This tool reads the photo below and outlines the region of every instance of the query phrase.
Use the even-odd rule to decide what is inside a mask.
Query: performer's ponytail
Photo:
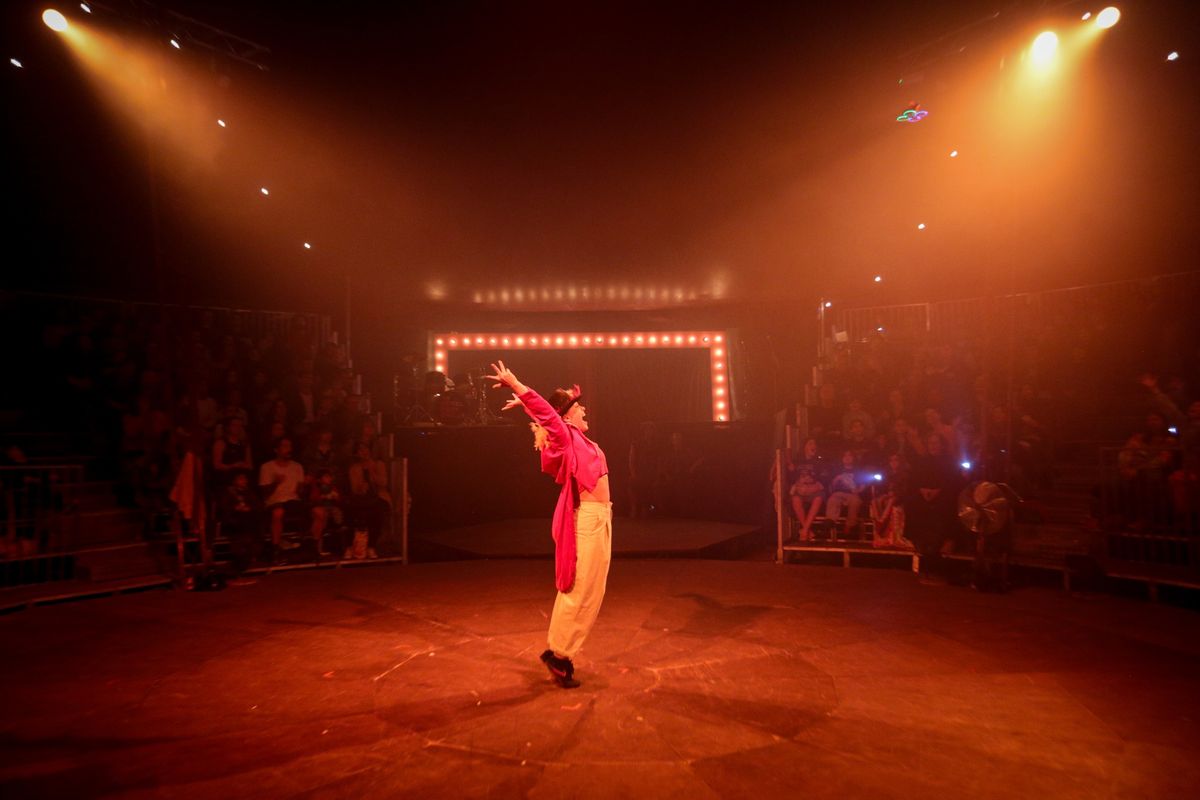
[[[535,422],[531,422],[530,427],[534,436],[534,448],[539,452],[543,450],[548,443],[549,435],[545,428]]]

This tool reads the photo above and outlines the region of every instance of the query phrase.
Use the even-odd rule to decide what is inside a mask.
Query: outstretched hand
[[[507,386],[511,388],[517,385],[519,382],[514,373],[505,367],[503,360],[490,364],[494,374],[485,377],[493,382],[493,388],[499,388],[502,386]]]
[[[512,399],[505,403],[501,410],[506,411],[522,406],[522,402],[516,394],[512,394]]]

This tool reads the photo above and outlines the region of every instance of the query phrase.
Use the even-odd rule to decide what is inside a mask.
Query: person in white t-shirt
[[[298,511],[301,507],[300,488],[304,481],[303,467],[292,459],[292,441],[286,437],[281,437],[274,445],[275,458],[264,463],[260,468],[259,485],[265,496],[265,505],[269,514],[272,543],[276,549],[293,549],[299,545],[293,543],[283,544],[282,537],[285,514]]]

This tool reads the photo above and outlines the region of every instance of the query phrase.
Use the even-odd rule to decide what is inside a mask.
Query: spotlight
[[[824,304],[825,309],[826,308],[831,308],[832,306],[832,302],[828,301],[827,300]]]
[[[873,477],[875,481],[880,482],[883,480],[883,475],[879,473],[874,473]]]
[[[1178,52],[1173,51],[1167,55],[1166,60],[1172,62],[1178,60],[1179,56]]]
[[[89,5],[85,2],[81,2],[80,7],[84,12],[89,14],[93,12],[92,11]]]
[[[303,242],[303,246],[306,250],[310,250],[312,249],[312,245],[308,242]]]
[[[1085,12],[1081,17],[1081,21],[1086,21],[1090,19],[1092,15],[1090,11],[1089,12]]]
[[[174,38],[170,38],[169,42],[172,47],[178,50],[181,49],[181,44]]]
[[[1120,10],[1113,6],[1105,7],[1097,16],[1095,24],[1099,29],[1107,29],[1112,27],[1119,21],[1120,15]]]
[[[46,9],[42,16],[42,20],[48,27],[57,32],[62,32],[68,29],[68,21],[62,13],[53,9]]]
[[[1053,31],[1045,31],[1037,36],[1033,42],[1030,52],[1032,62],[1038,66],[1044,66],[1050,62],[1054,56],[1058,46],[1058,37]]]
[[[226,122],[222,119],[218,119],[217,122],[218,125],[223,128],[227,127]]]
[[[918,230],[924,230],[926,227],[925,223],[919,223],[917,226]]]
[[[10,58],[10,64],[18,68],[23,68],[23,64],[19,60],[15,58]]]
[[[1176,435],[1178,435],[1178,431],[1177,427],[1173,426],[1167,428],[1169,434]]]
[[[960,465],[963,470],[969,470],[973,467],[970,461],[963,461]]]
[[[265,196],[269,196],[270,192],[269,191],[266,187],[261,187],[260,190],[261,194]]]
[[[950,156],[951,158],[955,158],[958,156],[958,152],[956,149],[951,151]]]
[[[882,282],[882,276],[878,275],[876,275],[873,279],[875,283],[879,283]]]

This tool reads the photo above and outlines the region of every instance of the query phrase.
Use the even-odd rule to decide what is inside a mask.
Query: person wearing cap
[[[611,554],[612,512],[607,463],[602,448],[586,436],[588,423],[578,384],[571,389],[556,389],[548,401],[524,384],[500,361],[492,366],[493,374],[489,376],[495,387],[506,386],[513,391],[513,399],[504,406],[504,411],[521,406],[533,421],[531,425],[543,472],[552,475],[561,488],[552,522],[552,534],[555,544],[555,572],[557,593],[547,638],[547,648],[540,657],[562,688],[578,687],[572,659],[578,654],[596,619],[603,600]]]

